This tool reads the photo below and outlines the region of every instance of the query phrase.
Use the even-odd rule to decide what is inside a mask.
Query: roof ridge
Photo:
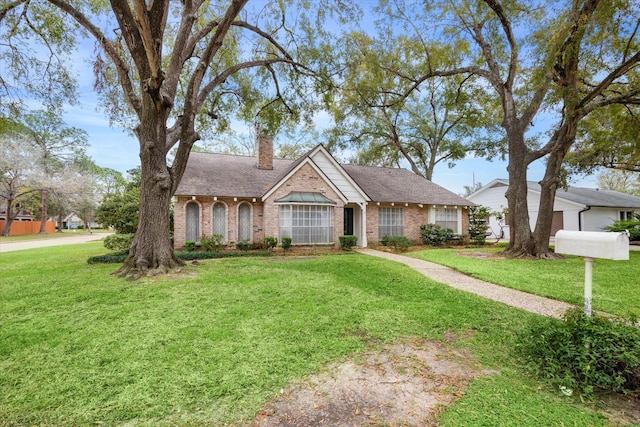
[[[198,154],[196,155],[204,154],[209,155],[224,156],[241,158],[246,159],[255,159],[256,155],[239,154],[227,153],[212,152],[202,151],[194,151],[189,155]],[[273,161],[290,161],[292,162],[296,160],[291,159],[274,157]]]

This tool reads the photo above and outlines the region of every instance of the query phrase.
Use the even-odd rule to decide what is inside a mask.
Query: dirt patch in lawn
[[[610,420],[616,424],[623,425],[640,425],[640,396],[626,396],[618,394],[613,394],[615,395],[604,396],[596,403],[596,407]]]
[[[473,251],[456,251],[457,255],[476,258],[483,259],[507,259],[500,253],[491,252]]]
[[[444,335],[446,343],[413,339],[385,346],[379,351],[358,355],[354,359],[330,364],[324,371],[289,385],[264,406],[252,423],[244,426],[263,427],[294,427],[329,426],[335,427],[392,426],[436,426],[439,413],[463,396],[472,379],[480,375],[491,375],[499,372],[480,369],[469,349],[452,347],[459,337],[451,332]],[[640,400],[636,397],[614,395],[600,399],[595,406],[616,425],[638,425],[640,421]]]
[[[279,396],[266,404],[251,425],[258,427],[294,427],[328,425],[336,427],[371,426],[391,425],[396,426],[434,426],[439,412],[463,395],[472,379],[479,375],[491,374],[496,372],[480,370],[471,354],[466,350],[460,350],[439,342],[419,340],[408,340],[402,343],[387,345],[381,351],[368,353],[360,356],[355,360],[349,360],[331,365],[322,373],[311,376],[282,390]]]

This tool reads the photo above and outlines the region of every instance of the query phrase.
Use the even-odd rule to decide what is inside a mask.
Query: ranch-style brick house
[[[174,197],[174,247],[183,248],[185,241],[200,241],[201,236],[222,235],[227,246],[243,241],[259,244],[267,237],[291,237],[294,245],[315,245],[338,246],[340,235],[355,235],[358,239],[357,246],[366,247],[368,242],[377,242],[386,235],[405,236],[413,241],[420,241],[420,224],[433,223],[449,227],[459,234],[467,233],[469,224],[468,209],[473,203],[405,169],[339,164],[323,145],[319,145],[297,160],[273,159],[273,138],[262,136],[257,139],[257,157],[195,152],[191,153],[184,175]]]

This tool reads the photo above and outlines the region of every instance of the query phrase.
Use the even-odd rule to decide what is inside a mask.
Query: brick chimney
[[[271,170],[273,169],[273,137],[266,135],[262,133],[258,133],[256,144],[257,144],[256,150],[257,154],[257,165],[258,169]]]

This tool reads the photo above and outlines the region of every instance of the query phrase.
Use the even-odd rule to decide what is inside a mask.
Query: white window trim
[[[429,223],[434,224],[436,223],[436,210],[444,208],[451,208],[451,206],[443,205],[436,205],[430,209],[428,215]],[[457,212],[457,229],[456,234],[462,234],[462,210],[460,206],[454,206]]]

